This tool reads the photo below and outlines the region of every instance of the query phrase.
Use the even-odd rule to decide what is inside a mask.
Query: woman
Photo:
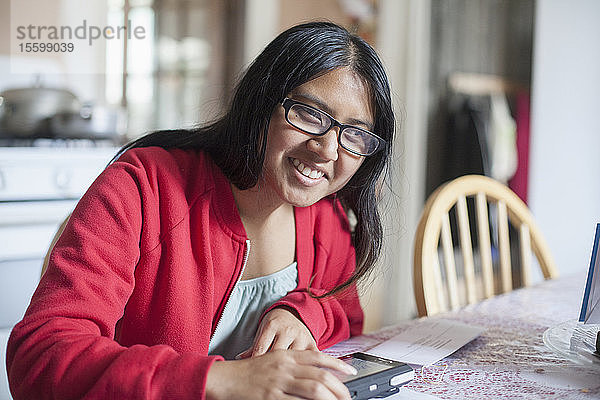
[[[228,113],[216,122],[195,130],[154,132],[127,145],[82,198],[52,253],[49,264],[23,320],[12,331],[7,353],[9,380],[14,398],[313,398],[317,399],[350,398],[345,386],[324,367],[348,374],[354,371],[344,363],[317,351],[361,332],[363,318],[355,283],[371,269],[378,255],[382,233],[375,202],[376,185],[389,159],[394,126],[388,82],[381,64],[370,45],[332,23],[310,23],[291,28],[271,42],[248,69],[237,88]],[[352,234],[345,211],[352,211],[358,220]]]

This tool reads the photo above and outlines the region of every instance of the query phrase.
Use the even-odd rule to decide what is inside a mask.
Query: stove
[[[84,192],[117,152],[118,147],[110,141],[94,141],[82,139],[2,139],[0,143],[0,328],[8,328],[21,319],[39,279],[43,258],[58,227],[73,209]]]
[[[86,139],[64,138],[36,138],[0,137],[0,148],[5,147],[25,147],[48,148],[111,148],[118,147],[122,144],[108,139]]]

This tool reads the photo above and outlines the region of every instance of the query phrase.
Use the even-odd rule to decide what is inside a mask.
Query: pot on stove
[[[74,94],[67,89],[38,86],[11,89],[0,92],[0,136],[14,138],[43,137],[48,135],[43,130],[42,121],[59,113],[68,112],[78,112],[82,105]]]
[[[75,95],[67,89],[38,86],[6,90],[0,93],[0,139],[30,139],[37,138],[111,140],[117,144],[123,142],[127,121],[125,110],[119,107],[113,107],[81,103]]]
[[[121,143],[126,129],[126,115],[124,109],[118,107],[100,106],[86,103],[76,112],[70,111],[60,112],[52,116],[44,121],[45,126],[44,130],[49,133],[52,137],[58,138],[75,139],[87,139],[98,140],[107,139],[117,143]]]

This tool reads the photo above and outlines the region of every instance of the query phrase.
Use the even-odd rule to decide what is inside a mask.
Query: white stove
[[[51,146],[15,147],[0,147],[0,328],[9,328],[21,319],[39,279],[43,258],[59,225],[73,209],[79,199],[118,150],[114,147],[87,147],[55,144]]]
[[[6,360],[6,346],[11,329],[22,317],[38,284],[43,260],[53,237],[60,224],[72,210],[81,196],[118,150],[113,143],[74,139],[69,140],[51,139],[0,139],[0,360]],[[0,400],[10,400],[5,363],[0,362]]]

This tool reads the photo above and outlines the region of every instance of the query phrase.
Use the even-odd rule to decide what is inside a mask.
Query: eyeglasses
[[[385,140],[366,130],[350,125],[342,124],[325,112],[303,103],[293,100],[289,98],[285,98],[281,103],[285,111],[285,118],[288,123],[303,132],[317,136],[322,136],[335,126],[339,127],[340,131],[338,137],[338,142],[341,147],[352,153],[362,156],[367,156],[372,155],[385,146]]]

